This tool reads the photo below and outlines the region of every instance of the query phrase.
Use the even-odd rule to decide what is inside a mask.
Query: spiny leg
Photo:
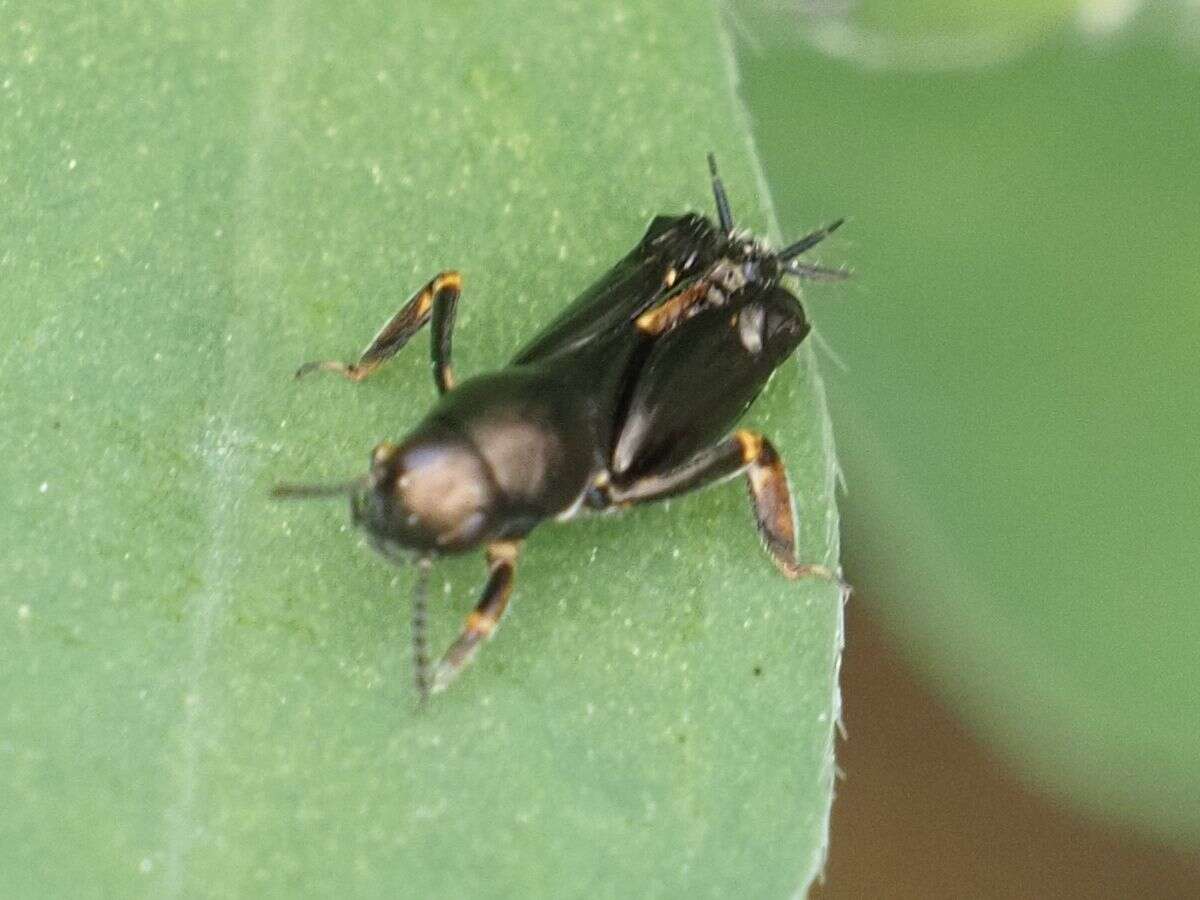
[[[715,202],[717,209],[719,222],[724,233],[731,236],[734,230],[734,224],[730,206],[723,184],[717,172],[717,166],[714,153],[709,152],[707,156]]]
[[[703,487],[745,471],[759,535],[776,566],[789,580],[811,575],[837,581],[835,573],[823,565],[801,565],[795,561],[795,522],[789,486],[781,459],[771,443],[759,433],[743,429],[716,445],[700,452],[678,467],[663,473],[644,477],[624,486],[612,485],[605,490],[608,502],[621,506],[670,498]]]
[[[694,311],[695,307],[707,297],[710,285],[706,280],[700,280],[683,289],[660,304],[641,314],[636,321],[636,326],[642,333],[653,336],[660,335],[668,331]],[[721,230],[728,236],[733,236],[734,223],[728,198],[722,181],[718,174],[715,156],[711,151],[707,156],[714,198]],[[663,281],[664,288],[668,290],[674,286],[678,273],[673,266],[668,271]]]
[[[680,289],[663,301],[642,313],[635,321],[636,328],[645,335],[658,336],[664,334],[695,313],[708,298],[713,283],[704,278],[698,278]],[[780,260],[786,260],[785,271],[800,278],[819,281],[839,281],[850,277],[850,271],[801,262],[786,255],[793,250],[789,248],[780,253]],[[817,243],[840,225],[840,221],[800,240],[792,247],[800,247],[793,254],[799,253]],[[665,286],[669,288],[674,282],[673,277],[669,283],[664,279]],[[667,275],[674,274],[673,268]]]
[[[850,270],[843,268],[831,268],[792,260],[787,266],[786,271],[803,279],[828,282],[833,281],[842,281],[850,278],[852,274]]]
[[[778,252],[777,257],[781,262],[787,262],[820,243],[839,228],[844,223],[845,219],[839,219],[802,237]]]
[[[432,316],[433,327],[431,352],[435,384],[442,394],[455,386],[451,362],[451,339],[457,302],[461,292],[461,277],[455,270],[440,273],[421,289],[380,329],[355,364],[336,361],[317,361],[305,363],[296,372],[297,379],[313,371],[333,371],[355,382],[364,380],[402,348],[408,341]]]
[[[520,548],[519,541],[497,541],[488,545],[486,552],[489,576],[481,597],[475,608],[468,617],[459,637],[448,649],[437,666],[431,687],[433,694],[445,690],[472,660],[482,642],[493,635],[506,609],[514,582],[516,562]]]

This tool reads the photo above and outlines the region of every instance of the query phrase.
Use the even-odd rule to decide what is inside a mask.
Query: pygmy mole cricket
[[[745,473],[758,531],[774,563],[789,580],[808,575],[837,579],[827,567],[796,563],[794,511],[784,465],[770,441],[758,432],[734,426],[773,373],[797,348],[811,329],[797,297],[782,284],[786,276],[832,281],[848,274],[797,259],[842,224],[840,219],[776,251],[736,226],[712,154],[708,155],[717,219],[694,213],[656,216],[640,242],[498,371],[457,382],[451,366],[451,338],[462,278],[452,270],[436,275],[385,324],[354,364],[328,361],[305,363],[295,375],[331,370],[357,382],[369,377],[424,325],[432,320],[432,364],[439,400],[403,440],[374,447],[367,476],[340,485],[278,485],[272,494],[279,499],[349,495],[353,520],[386,558],[419,565],[411,620],[415,678],[421,699],[448,686],[494,632],[510,598],[521,541],[546,519],[567,520],[584,511],[612,510],[669,498]],[[427,578],[433,559],[484,547],[489,574],[481,597],[457,638],[431,672],[425,636]]]

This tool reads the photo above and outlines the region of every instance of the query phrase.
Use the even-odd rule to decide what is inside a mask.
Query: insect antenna
[[[270,496],[274,499],[316,499],[350,495],[365,486],[365,480],[360,478],[351,481],[327,484],[303,484],[283,483],[275,485],[272,489]]]
[[[723,184],[718,174],[714,152],[708,152],[707,159],[712,181],[712,186],[720,225],[726,236],[732,236],[734,229],[734,224],[730,206]]]
[[[414,679],[421,705],[427,701],[430,691],[430,666],[427,635],[427,603],[429,575],[432,565],[431,558],[423,557],[417,561],[417,577],[414,586],[411,616],[411,636]]]
[[[776,254],[777,258],[780,262],[787,262],[821,242],[840,227],[844,223],[845,219],[839,219],[824,227],[816,230],[802,237]]]

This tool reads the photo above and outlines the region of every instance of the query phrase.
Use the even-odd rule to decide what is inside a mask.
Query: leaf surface
[[[370,553],[338,504],[276,505],[267,496],[275,481],[340,479],[360,473],[375,442],[401,437],[433,399],[424,337],[363,386],[332,379],[289,380],[300,361],[351,355],[416,287],[445,267],[465,273],[454,355],[460,376],[496,366],[638,239],[652,214],[711,204],[703,154],[717,152],[741,222],[762,232],[771,226],[718,18],[710,7],[515,2],[182,4],[0,4],[0,149],[7,161],[0,175],[0,302],[8,320],[3,343],[0,557],[0,880],[6,895],[641,896],[696,894],[782,896],[808,884],[823,859],[831,787],[841,604],[831,584],[784,582],[758,546],[743,490],[735,484],[631,514],[539,529],[529,541],[505,626],[455,687],[418,715],[409,670],[408,600],[414,575]],[[832,449],[820,384],[807,346],[777,377],[750,417],[784,453],[800,504],[804,560],[837,562]],[[432,642],[450,641],[483,581],[479,559],[452,559],[434,570]]]

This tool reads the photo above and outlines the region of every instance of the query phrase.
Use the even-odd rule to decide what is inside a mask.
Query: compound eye
[[[373,465],[380,465],[385,464],[391,460],[395,455],[397,448],[395,444],[388,442],[382,442],[375,447],[371,453],[371,461]]]
[[[395,444],[388,442],[381,442],[371,452],[370,458],[371,480],[372,486],[377,487],[387,479],[398,450]]]

